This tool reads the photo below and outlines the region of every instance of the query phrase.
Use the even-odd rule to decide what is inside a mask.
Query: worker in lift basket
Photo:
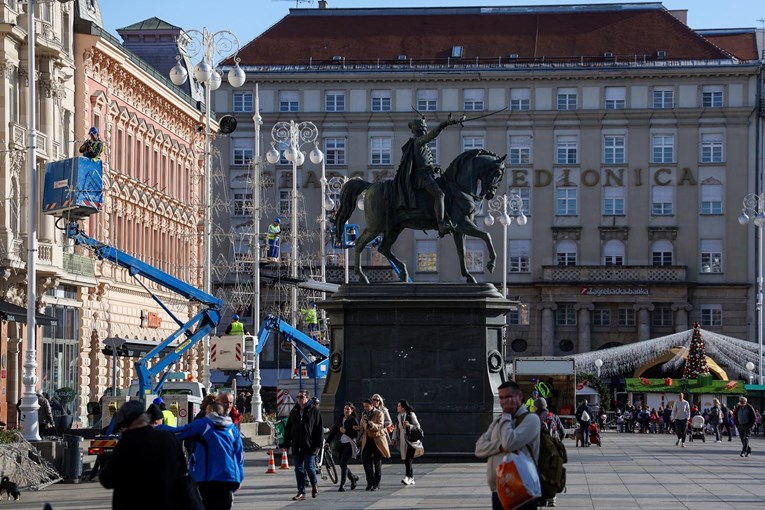
[[[100,159],[100,156],[103,150],[103,142],[100,138],[98,129],[95,127],[91,127],[88,132],[88,139],[80,146],[79,151],[84,157],[89,158],[95,161]]]
[[[249,334],[249,333],[242,322],[240,322],[240,316],[237,314],[232,314],[232,321],[225,331],[225,335],[240,335]]]
[[[270,261],[278,262],[279,258],[279,245],[281,229],[280,224],[280,218],[276,217],[270,225],[269,224],[267,237],[268,251],[267,256]]]
[[[315,341],[318,335],[318,325],[317,306],[315,302],[311,302],[308,308],[301,309],[301,313],[303,314],[305,323],[306,323],[309,334]]]

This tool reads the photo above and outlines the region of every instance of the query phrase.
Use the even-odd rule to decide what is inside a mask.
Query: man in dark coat
[[[746,397],[741,396],[739,399],[739,403],[734,414],[736,424],[742,445],[741,457],[747,457],[751,455],[751,448],[749,445],[749,437],[751,429],[755,423],[755,412],[753,407],[748,402]]]
[[[121,406],[115,417],[117,429],[123,429],[122,435],[115,449],[112,457],[102,469],[99,478],[100,482],[105,488],[114,489],[112,504],[114,510],[132,510],[146,507],[148,489],[151,493],[151,507],[166,510],[184,510],[185,505],[177,501],[176,488],[180,477],[187,473],[185,459],[180,443],[172,433],[149,426],[149,418],[144,411],[144,404],[139,401],[130,401]]]
[[[413,135],[402,148],[402,158],[394,182],[396,197],[396,207],[404,209],[418,209],[422,207],[416,204],[415,193],[416,189],[423,189],[434,199],[434,209],[439,235],[444,236],[453,228],[445,219],[444,193],[435,181],[435,175],[441,171],[435,165],[429,144],[448,126],[456,124],[461,121],[450,119],[441,123],[429,132],[424,118],[418,118],[408,123]]]
[[[293,459],[297,484],[297,495],[291,499],[296,500],[305,500],[306,472],[312,487],[312,497],[316,497],[318,493],[317,479],[315,469],[315,457],[318,450],[322,447],[323,439],[323,425],[321,416],[317,407],[308,402],[308,392],[300,391],[296,397],[297,403],[290,412],[284,435],[284,448],[292,448]]]

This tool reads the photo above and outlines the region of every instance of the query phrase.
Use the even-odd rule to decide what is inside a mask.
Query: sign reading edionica
[[[580,290],[580,295],[595,296],[605,296],[628,295],[649,295],[649,290],[646,288],[635,288],[613,287],[594,288],[590,287],[582,287]]]

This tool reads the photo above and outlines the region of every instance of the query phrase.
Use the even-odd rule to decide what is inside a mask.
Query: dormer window
[[[456,46],[456,45],[452,47],[451,57],[454,58],[462,58],[463,52],[463,46]]]

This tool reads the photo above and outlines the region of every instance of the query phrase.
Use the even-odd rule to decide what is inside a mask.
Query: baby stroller
[[[697,415],[692,417],[690,421],[690,426],[688,432],[689,441],[693,441],[695,439],[700,439],[705,443],[705,430],[704,432],[705,422],[703,416]]]
[[[599,430],[598,423],[592,422],[589,427],[590,444],[597,444],[600,448],[602,445]]]

